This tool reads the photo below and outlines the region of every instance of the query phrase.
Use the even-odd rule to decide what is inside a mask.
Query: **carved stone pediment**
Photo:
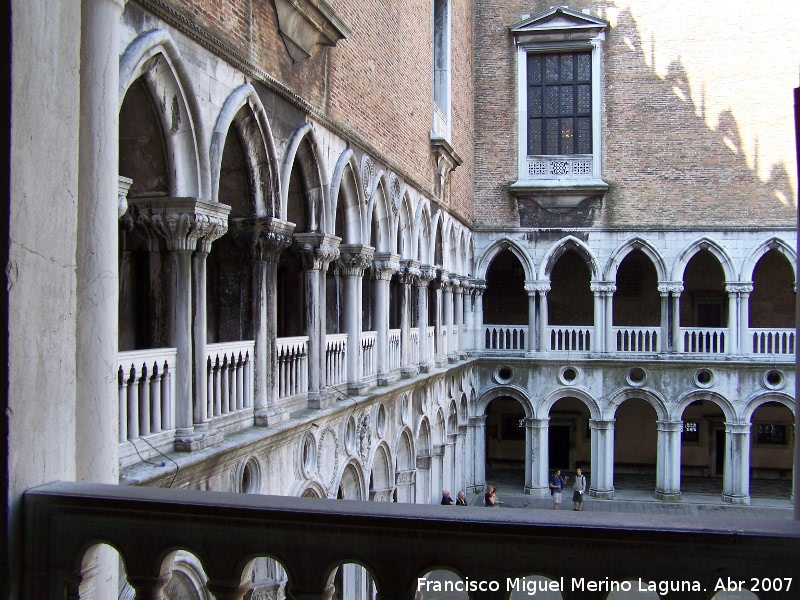
[[[608,26],[608,22],[590,15],[564,7],[553,7],[547,11],[527,18],[511,26],[511,32],[518,44],[527,42],[537,38],[568,33],[573,36],[577,33],[584,32],[592,38]]]

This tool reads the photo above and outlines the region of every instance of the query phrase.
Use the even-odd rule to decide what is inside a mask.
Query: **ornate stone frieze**
[[[357,418],[356,434],[357,440],[357,449],[362,465],[366,465],[370,455],[372,446],[372,439],[370,413],[366,411],[362,411]]]
[[[362,277],[366,269],[370,267],[373,263],[374,251],[373,247],[358,245],[351,245],[340,245],[339,249],[340,253],[338,263],[341,270],[341,274],[345,276],[353,276]]]
[[[230,206],[189,197],[179,198],[139,198],[129,201],[135,208],[139,222],[157,233],[164,238],[168,250],[183,251],[193,251],[197,249],[197,243],[201,242],[201,251],[208,252],[212,242],[227,231]]]
[[[310,233],[294,234],[293,251],[297,252],[302,260],[304,270],[326,270],[332,261],[336,260],[339,256],[340,252],[338,247],[341,239],[337,237],[324,234]]]
[[[368,203],[372,195],[375,185],[375,180],[376,170],[374,161],[367,154],[363,154],[361,161],[361,176],[365,203]]]

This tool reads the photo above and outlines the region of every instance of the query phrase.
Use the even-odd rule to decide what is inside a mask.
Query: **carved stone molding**
[[[130,200],[138,216],[138,221],[164,238],[168,250],[183,251],[193,251],[197,249],[197,242],[201,243],[201,251],[208,252],[212,242],[222,236],[227,231],[230,206],[191,197],[168,197],[166,198],[138,198]]]
[[[375,181],[376,169],[374,161],[367,154],[363,154],[361,162],[361,177],[365,203],[368,203],[372,195],[375,185]]]
[[[311,56],[311,52],[315,45],[335,46],[337,42],[349,35],[349,30],[330,5],[324,0],[273,0],[275,5],[278,19],[279,30],[288,52],[294,61],[299,61]]]

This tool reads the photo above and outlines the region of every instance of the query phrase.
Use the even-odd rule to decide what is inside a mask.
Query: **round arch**
[[[666,401],[661,394],[652,389],[640,388],[627,388],[615,392],[610,398],[606,406],[601,415],[601,419],[606,420],[613,420],[617,410],[621,404],[628,400],[635,399],[639,399],[643,400],[652,406],[655,411],[659,421],[666,421],[669,416],[669,412]]]
[[[670,414],[670,420],[675,421],[681,421],[683,413],[688,406],[694,402],[701,401],[708,401],[718,406],[723,412],[726,422],[731,423],[736,422],[736,412],[731,401],[726,397],[717,391],[705,390],[692,390],[681,395],[672,408]]]
[[[522,387],[508,385],[491,388],[482,393],[476,400],[474,404],[476,415],[484,415],[490,402],[496,398],[503,396],[512,398],[518,401],[524,409],[526,418],[536,418],[536,414],[532,403],[528,397],[526,392]]]
[[[791,394],[780,391],[764,390],[753,395],[746,401],[740,417],[740,422],[747,423],[751,422],[753,414],[760,406],[769,402],[777,403],[787,407],[793,416],[795,412],[794,406],[795,404],[794,398]]]

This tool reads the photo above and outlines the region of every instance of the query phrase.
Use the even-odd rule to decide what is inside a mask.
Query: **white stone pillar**
[[[446,444],[434,444],[432,448],[431,465],[431,481],[430,498],[429,503],[434,504],[439,504],[441,499],[442,491],[444,488],[444,472]]]
[[[662,282],[658,282],[658,291],[660,295],[660,321],[659,344],[660,352],[670,352],[672,349],[673,341],[671,337],[670,322],[670,295],[669,286]]]
[[[742,282],[739,286],[739,314],[738,318],[740,339],[739,337],[739,354],[751,354],[753,351],[753,344],[749,326],[749,296],[753,290],[753,286],[752,282]]]
[[[613,321],[613,297],[617,287],[612,283],[607,285],[603,293],[604,297],[604,304],[605,310],[604,317],[605,339],[605,352],[609,353],[613,353],[617,351],[616,339],[614,334]]]
[[[305,272],[305,320],[306,334],[309,338],[308,345],[308,369],[309,375],[308,398],[308,407],[313,409],[329,407],[335,400],[325,389],[327,384],[325,375],[326,355],[326,275],[329,264],[338,258],[340,238],[324,234],[314,233],[294,234],[296,251],[300,254]]]
[[[375,328],[377,333],[376,342],[376,361],[378,385],[385,386],[395,380],[396,376],[389,372],[388,349],[390,282],[393,276],[400,268],[399,255],[388,253],[375,253],[372,270],[375,281]]]
[[[474,280],[470,279],[465,282],[465,292],[464,296],[465,308],[465,317],[466,333],[464,337],[464,344],[465,354],[471,354],[477,349],[475,346],[476,335],[475,330],[475,298],[474,294],[475,290],[475,284]]]
[[[592,337],[590,347],[590,351],[594,353],[601,353],[605,351],[604,320],[604,291],[605,285],[601,282],[592,282],[590,288],[594,295],[593,308],[593,317],[594,321]]]
[[[410,350],[411,338],[410,331],[411,327],[412,305],[412,287],[421,274],[419,262],[408,260],[403,263],[399,272],[399,277],[401,288],[400,308],[401,352],[401,377],[406,378],[415,377],[418,371],[417,366],[410,362],[410,358],[411,354]]]
[[[432,460],[430,456],[418,456],[416,460],[416,503],[429,504],[431,499],[431,470]]]
[[[420,266],[420,274],[416,282],[418,293],[418,317],[417,324],[419,331],[420,349],[419,347],[420,372],[426,373],[430,371],[433,363],[433,357],[430,355],[428,347],[428,286],[431,280],[435,277],[436,273],[435,268],[427,265]]]
[[[443,321],[443,288],[448,279],[447,272],[439,269],[437,272],[437,277],[431,283],[429,287],[434,290],[435,308],[435,366],[440,367],[444,366],[447,362],[447,355],[442,333],[443,329],[445,325]]]
[[[614,498],[613,473],[614,441],[614,420],[592,420],[590,421],[591,437],[591,470],[590,493],[593,497],[602,498]]]
[[[474,291],[474,348],[476,352],[480,352],[485,349],[485,334],[483,324],[483,312],[482,297],[486,287],[485,280],[476,279]]]
[[[548,352],[550,349],[550,338],[548,332],[548,326],[549,322],[547,298],[547,293],[550,289],[549,285],[539,290],[539,352]]]
[[[536,340],[537,323],[536,322],[536,301],[537,287],[536,282],[525,282],[524,288],[528,296],[528,326],[526,336],[526,351],[530,354],[536,352],[537,345]]]
[[[549,477],[548,473],[549,457],[549,418],[542,419],[526,419],[526,427],[528,451],[526,453],[526,482],[525,493],[537,497],[546,497],[549,493]]]
[[[477,493],[484,490],[486,483],[485,465],[486,453],[486,435],[485,431],[486,415],[469,417],[469,427],[471,438],[471,452],[468,458],[471,462],[473,466],[473,478],[470,484],[470,491]]]
[[[454,354],[453,317],[453,280],[449,277],[449,273],[443,271],[442,278],[442,304],[443,312],[442,316],[443,324],[446,334],[444,337],[443,351],[443,355],[447,362],[451,363],[456,361]]]
[[[467,443],[467,425],[459,425],[456,439],[454,460],[455,478],[455,493],[466,489],[467,477],[467,466],[465,462]]]
[[[728,355],[735,355],[739,353],[739,292],[739,287],[735,282],[734,284],[726,283],[725,290],[728,294],[728,331],[725,346],[725,353]]]
[[[456,332],[454,353],[460,361],[466,357],[465,353],[463,340],[464,336],[463,330],[464,320],[464,298],[463,294],[466,281],[461,278],[453,278],[453,285],[454,307],[454,324]]]
[[[657,421],[657,447],[656,482],[655,497],[663,501],[675,502],[681,500],[680,481],[680,470],[682,421]]]
[[[362,329],[362,288],[364,271],[372,264],[374,250],[370,247],[358,245],[340,245],[340,255],[338,261],[344,281],[344,328],[347,335],[347,372],[348,390],[353,393],[359,393],[365,389],[366,385],[363,381],[363,353],[361,337]]]
[[[679,282],[673,282],[669,284],[669,290],[671,294],[671,320],[672,318],[671,349],[672,352],[681,353],[684,351],[684,344],[680,329],[680,297],[683,291],[683,284]]]
[[[735,504],[751,504],[749,489],[750,465],[750,423],[725,423],[726,434],[725,457],[723,472],[723,482],[724,486],[722,498],[724,502]]]

